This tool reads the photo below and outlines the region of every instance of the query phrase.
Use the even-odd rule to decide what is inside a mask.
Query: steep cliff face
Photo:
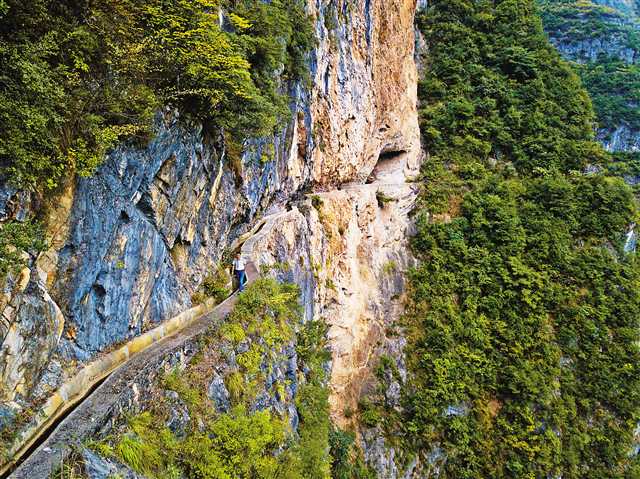
[[[2,315],[0,357],[0,425],[8,438],[30,420],[27,411],[36,407],[77,369],[102,352],[191,307],[191,296],[206,275],[238,238],[264,219],[264,227],[243,248],[265,272],[300,285],[306,320],[321,319],[328,323],[332,363],[330,384],[332,416],[338,424],[347,425],[346,411],[355,409],[360,395],[365,392],[376,357],[384,350],[399,347],[383,339],[398,317],[404,286],[402,272],[413,263],[405,243],[411,228],[410,212],[418,190],[410,182],[417,172],[421,158],[417,112],[417,75],[414,57],[414,0],[317,0],[306,5],[314,20],[318,42],[310,58],[312,85],[310,92],[301,85],[291,87],[292,122],[273,138],[246,141],[240,163],[232,161],[218,132],[206,132],[198,125],[182,121],[176,111],[158,113],[155,137],[145,149],[125,144],[114,149],[93,177],[78,179],[43,205],[27,194],[5,187],[0,198],[0,216],[4,219],[20,219],[39,208],[50,241],[47,251],[29,259],[29,267],[7,279],[0,302]]]
[[[316,52],[315,65],[315,87],[313,92],[312,109],[315,131],[314,140],[317,147],[311,154],[313,168],[312,177],[315,182],[322,185],[365,181],[373,170],[380,156],[390,152],[410,152],[408,166],[415,169],[419,136],[416,111],[416,87],[417,77],[413,55],[413,13],[416,2],[403,0],[390,2],[360,2],[334,1],[316,5],[317,11],[325,21],[318,34],[322,40]]]
[[[593,99],[599,123],[598,138],[607,150],[614,152],[637,152],[640,147],[640,128],[637,90],[638,66],[640,59],[640,5],[635,0],[595,0],[588,2],[563,2],[552,0],[539,0],[544,26],[552,42],[566,59],[576,62],[576,67]]]
[[[278,250],[278,242],[283,240],[292,247],[291,238],[301,233],[309,238],[309,248],[304,253],[315,264],[317,289],[313,297],[304,300],[314,304],[315,315],[328,321],[333,358],[331,386],[331,402],[334,419],[344,423],[344,410],[354,409],[383,337],[384,329],[399,317],[399,301],[402,291],[402,271],[411,263],[406,242],[410,224],[409,215],[417,190],[406,182],[416,176],[421,158],[420,137],[417,116],[417,73],[414,57],[414,15],[416,6],[414,0],[399,0],[391,2],[330,2],[323,11],[325,28],[331,16],[337,16],[337,28],[318,31],[323,40],[317,52],[316,84],[323,87],[314,89],[311,112],[318,131],[314,138],[317,146],[312,153],[313,181],[329,190],[331,185],[341,185],[337,191],[320,191],[306,202],[306,214],[291,212],[284,221],[296,223],[289,238],[274,238],[266,243],[265,260],[281,261],[294,260],[296,253]]]
[[[612,130],[606,131],[599,131],[597,137],[598,139],[609,152],[635,152],[640,151],[640,132],[629,125],[625,124],[621,124]]]
[[[277,169],[284,155],[264,164],[260,161],[261,145],[244,155],[242,178],[238,178],[225,159],[224,149],[205,136],[199,127],[189,128],[177,122],[174,114],[168,112],[158,118],[158,134],[145,151],[126,147],[117,148],[93,177],[80,180],[62,194],[48,210],[46,221],[51,248],[35,260],[31,268],[23,271],[13,294],[11,279],[6,292],[8,297],[3,313],[9,332],[3,335],[3,399],[11,401],[18,395],[25,400],[34,391],[44,370],[53,368],[59,372],[91,357],[112,345],[141,333],[153,324],[168,318],[189,307],[191,295],[210,267],[221,258],[231,240],[249,226],[259,210],[267,203],[279,187]],[[45,374],[46,386],[55,387],[60,377]],[[40,310],[54,327],[41,328]],[[275,139],[276,152],[283,142]]]
[[[637,2],[629,0],[593,0],[589,2],[569,2],[541,1],[543,17],[552,43],[569,59],[582,62],[595,61],[602,55],[617,57],[629,63],[634,63],[638,60],[637,43],[638,17],[640,16],[640,7]]]
[[[376,366],[379,355],[394,345],[385,343],[385,337],[399,317],[404,288],[403,272],[412,265],[412,259],[407,253],[407,238],[410,227],[408,214],[412,207],[416,192],[410,184],[373,184],[355,187],[315,195],[292,210],[275,216],[251,242],[257,261],[268,268],[274,266],[277,279],[313,286],[303,289],[305,304],[311,306],[310,314],[325,321],[329,326],[329,341],[332,353],[330,400],[334,422],[342,426],[350,424],[344,412],[357,410],[358,401],[367,387],[372,369]],[[379,200],[383,194],[385,199],[384,204]]]

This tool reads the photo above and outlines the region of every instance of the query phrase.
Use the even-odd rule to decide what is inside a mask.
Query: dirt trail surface
[[[99,430],[107,421],[123,396],[131,392],[131,387],[149,371],[157,368],[167,356],[180,350],[184,344],[205,333],[210,326],[223,319],[231,312],[237,300],[237,291],[210,312],[195,320],[181,330],[153,344],[145,350],[138,353],[119,367],[96,389],[91,393],[66,416],[46,439],[40,439],[40,444],[8,478],[13,479],[47,479],[69,452],[69,445],[81,438],[89,437]],[[246,268],[249,284],[258,278],[258,270],[252,262],[248,262]]]

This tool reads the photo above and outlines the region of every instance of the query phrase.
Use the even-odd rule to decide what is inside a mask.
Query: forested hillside
[[[599,138],[610,151],[628,152],[640,150],[640,4],[634,0],[592,0],[586,1],[564,0],[538,0],[544,27],[552,42],[566,59],[570,60],[582,79],[593,100],[599,123]],[[622,159],[636,159],[632,173],[637,173],[637,154],[632,158],[621,154]]]
[[[248,478],[389,479],[581,479],[640,478],[640,265],[634,249],[625,247],[626,235],[639,221],[635,140],[640,138],[638,54],[640,4],[635,0],[80,0],[0,0],[0,475],[12,470],[16,478],[46,477]],[[226,270],[245,263],[251,283],[235,296]]]
[[[4,0],[0,4],[0,63],[3,73],[0,97],[0,124],[3,133],[0,145],[0,172],[17,186],[41,189],[56,187],[63,180],[76,174],[87,175],[94,171],[110,147],[124,140],[144,141],[149,138],[152,116],[160,107],[172,106],[194,119],[223,126],[237,142],[250,134],[270,133],[288,113],[286,97],[279,88],[280,82],[300,77],[304,71],[302,56],[311,46],[311,33],[299,1],[285,0],[269,5],[260,2],[207,0],[165,2],[157,1],[50,2],[43,0],[24,2]],[[223,7],[229,11],[223,20],[215,13]]]
[[[429,48],[420,85],[420,117],[425,149],[431,154],[423,169],[424,188],[417,207],[418,231],[412,245],[422,264],[412,275],[410,297],[405,316],[409,376],[404,385],[402,412],[383,407],[390,440],[406,453],[407,464],[416,454],[443,478],[587,478],[638,477],[640,464],[633,450],[635,426],[640,418],[639,348],[640,270],[635,255],[622,252],[623,233],[638,213],[630,190],[621,179],[587,171],[605,171],[610,158],[593,139],[594,116],[590,100],[578,77],[546,40],[533,0],[470,2],[463,0],[435,0],[418,15],[418,25]]]

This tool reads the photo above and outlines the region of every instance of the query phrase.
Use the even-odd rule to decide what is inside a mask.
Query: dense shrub
[[[215,265],[209,273],[205,276],[199,289],[192,297],[192,303],[199,304],[203,302],[208,298],[213,298],[216,304],[218,304],[225,300],[231,293],[229,286],[230,279],[229,274],[221,263]]]
[[[275,0],[267,3],[257,0],[108,0],[100,2],[57,0],[5,1],[0,5],[0,114],[0,165],[3,174],[18,186],[39,189],[52,188],[75,173],[90,174],[110,147],[120,140],[129,139],[143,141],[149,136],[153,114],[161,105],[170,105],[201,121],[221,127],[236,138],[270,133],[288,114],[284,82],[303,77],[304,56],[312,43],[312,33],[300,0]]]
[[[406,351],[410,377],[403,390],[403,412],[387,411],[387,424],[407,457],[418,452],[425,462],[437,446],[443,454],[440,478],[509,477],[637,477],[638,457],[632,454],[633,432],[640,417],[640,400],[638,332],[640,271],[636,256],[622,253],[622,236],[637,214],[631,190],[621,180],[607,176],[609,158],[593,140],[591,103],[579,80],[547,42],[531,0],[475,1],[435,0],[419,16],[419,26],[430,49],[420,87],[422,133],[430,158],[424,167],[424,190],[417,210],[418,226],[413,246],[422,263],[411,275],[411,290],[405,320],[408,343]],[[585,174],[587,165],[605,165],[598,174]]]
[[[622,8],[622,5],[600,5],[592,1],[560,0],[538,0],[545,29],[553,40],[564,47],[575,62],[575,67],[592,97],[600,126],[608,132],[623,124],[635,129],[640,129],[640,110],[638,106],[640,91],[640,70],[638,64],[626,64],[620,56],[623,53],[635,52],[637,56],[640,52],[640,35],[634,22],[638,22],[637,18],[631,17],[614,8]],[[610,45],[609,50],[603,51],[595,58],[583,52],[582,41],[597,48],[599,40],[603,46]]]
[[[32,252],[36,253],[45,249],[46,245],[41,225],[37,222],[32,220],[23,222],[13,221],[8,222],[0,226],[0,280],[5,278],[8,273],[15,273],[22,267],[26,266],[26,262],[22,255],[26,252]]]
[[[330,452],[332,459],[332,464],[331,477],[334,479],[372,479],[376,478],[376,472],[366,465],[365,465],[360,452],[356,444],[355,435],[351,433],[335,428],[330,430]]]
[[[298,301],[299,291],[294,285],[278,283],[270,279],[261,279],[249,285],[238,298],[237,304],[218,334],[211,330],[200,342],[201,349],[184,369],[176,369],[163,377],[159,385],[164,390],[174,391],[188,409],[190,421],[184,434],[178,436],[166,427],[166,420],[172,405],[159,400],[149,405],[145,411],[128,419],[123,431],[105,441],[90,443],[99,454],[113,455],[148,478],[241,479],[327,479],[330,475],[331,460],[329,442],[330,428],[328,394],[324,369],[326,329],[314,321],[302,326]],[[266,378],[260,368],[262,364],[271,365],[276,356],[298,333],[301,339],[300,370],[307,370],[306,377],[300,384],[295,402],[300,419],[297,432],[291,430],[288,416],[269,409],[257,411],[252,407],[259,382],[265,385]],[[218,413],[206,393],[212,372],[218,365],[215,354],[223,345],[236,346],[245,341],[250,345],[248,350],[235,356],[240,367],[225,377],[225,384],[230,394],[231,409],[225,413]],[[268,394],[284,395],[283,389],[273,384]]]
[[[637,105],[640,101],[640,65],[628,65],[615,58],[607,57],[601,57],[598,61],[575,66],[593,99],[595,109],[598,115],[599,125],[603,128],[611,130],[618,126],[623,125],[636,130],[640,129],[640,109]],[[638,50],[640,54],[640,45]]]

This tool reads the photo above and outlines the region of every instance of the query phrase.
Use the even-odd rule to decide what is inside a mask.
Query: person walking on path
[[[247,281],[245,270],[245,262],[242,257],[240,252],[237,252],[233,261],[233,266],[235,277],[237,278],[239,286],[239,290],[242,292]]]

